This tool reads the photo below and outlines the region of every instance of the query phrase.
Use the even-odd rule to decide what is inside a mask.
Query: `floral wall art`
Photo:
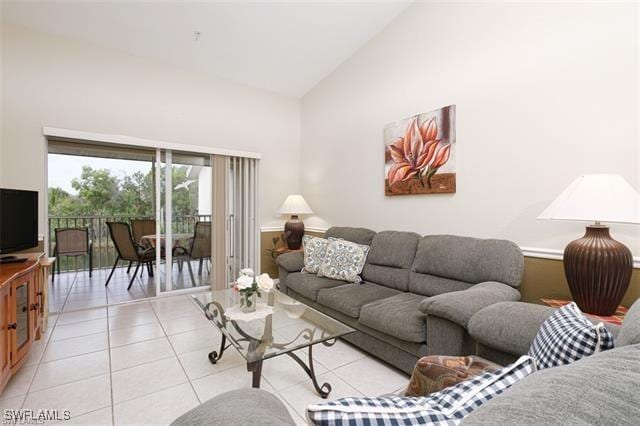
[[[399,195],[445,193],[456,193],[455,155],[456,151],[455,134],[455,105],[450,105],[436,110],[416,115],[397,122],[391,123],[384,128],[385,159],[385,195]]]

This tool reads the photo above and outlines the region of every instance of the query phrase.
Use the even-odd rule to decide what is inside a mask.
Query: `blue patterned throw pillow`
[[[363,245],[340,239],[329,238],[329,243],[326,250],[326,255],[320,267],[317,272],[318,276],[355,283],[362,283],[360,275],[363,269],[370,247],[366,245]]]
[[[529,350],[529,356],[534,357],[538,370],[568,364],[582,358],[604,350],[612,349],[614,345],[613,335],[607,330],[603,323],[594,324],[583,314],[575,303],[571,302],[555,311],[541,326]]]
[[[307,416],[311,424],[322,426],[343,426],[362,425],[373,426],[425,424],[434,425],[455,425],[476,409],[522,379],[535,371],[534,361],[529,356],[523,356],[514,363],[495,372],[489,372],[425,397],[413,397],[389,396],[374,398],[358,397],[344,398],[322,404],[310,405],[307,409]]]
[[[301,272],[305,272],[317,274],[326,256],[328,247],[330,242],[328,239],[305,235],[303,238],[304,266]]]

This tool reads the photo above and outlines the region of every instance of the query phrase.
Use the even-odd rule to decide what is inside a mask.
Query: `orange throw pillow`
[[[419,359],[415,367],[409,384],[405,392],[405,396],[413,396],[418,397],[423,396],[440,391],[446,388],[486,372],[492,372],[502,368],[501,366],[476,356],[457,357],[436,355],[423,357]]]

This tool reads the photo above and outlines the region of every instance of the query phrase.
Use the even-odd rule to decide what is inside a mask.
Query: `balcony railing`
[[[55,245],[55,229],[62,228],[87,228],[93,244],[93,268],[96,269],[112,267],[117,254],[109,233],[107,222],[125,222],[129,223],[134,219],[154,219],[153,217],[137,216],[115,216],[50,216],[48,220],[49,232],[49,252],[52,256]],[[189,215],[173,217],[172,228],[172,233],[193,233],[196,221],[211,221],[211,215]],[[78,271],[89,270],[89,258],[85,256],[75,258],[64,256],[57,260],[57,267],[61,271]]]

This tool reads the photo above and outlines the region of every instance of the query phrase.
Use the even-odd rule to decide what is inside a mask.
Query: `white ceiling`
[[[103,46],[123,50],[135,55],[209,73],[241,83],[292,96],[302,96],[375,35],[409,5],[410,1],[298,2],[202,2],[180,1],[167,2],[89,1],[52,1],[30,2],[22,1],[3,1],[3,22],[79,39]],[[199,40],[195,41],[195,31],[201,31]]]

